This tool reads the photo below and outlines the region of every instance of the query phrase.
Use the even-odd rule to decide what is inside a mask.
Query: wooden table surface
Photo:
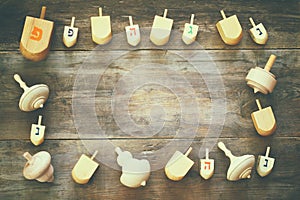
[[[0,199],[248,199],[298,199],[300,194],[299,170],[300,160],[299,154],[300,118],[299,110],[300,79],[299,50],[300,5],[299,1],[286,0],[260,1],[249,0],[227,1],[180,1],[176,0],[164,1],[133,0],[115,1],[108,0],[98,1],[45,1],[41,3],[34,1],[2,0],[0,4],[0,144]],[[122,185],[119,180],[121,173],[120,169],[103,164],[102,159],[116,160],[116,155],[109,150],[97,145],[99,141],[108,142],[146,158],[165,148],[169,142],[183,152],[189,147],[185,145],[190,141],[193,148],[190,158],[196,163],[181,182],[174,182],[166,178],[163,169],[157,169],[152,172],[146,187],[131,189]],[[230,161],[215,144],[211,148],[210,157],[215,159],[215,172],[212,178],[206,181],[199,176],[199,163],[200,151],[210,139],[213,145],[218,141],[223,141],[234,155],[252,154],[256,156],[264,154],[267,146],[271,147],[270,156],[276,158],[275,166],[271,174],[262,178],[253,169],[251,179],[234,182],[226,181],[226,174]],[[121,51],[122,56],[114,59],[105,69],[101,80],[96,86],[95,111],[98,123],[94,127],[101,127],[105,132],[105,137],[99,136],[95,138],[79,134],[80,120],[75,118],[73,91],[75,82],[86,63],[92,65]],[[38,16],[42,5],[47,5],[46,19],[56,22],[51,45],[51,50],[47,59],[36,63],[24,59],[18,49],[25,15]],[[131,92],[129,99],[123,98],[128,92],[125,87],[120,89],[116,102],[128,104],[128,115],[132,122],[145,129],[155,120],[151,118],[151,109],[156,108],[155,115],[163,110],[164,127],[151,135],[142,135],[142,131],[132,134],[127,132],[131,125],[117,123],[116,118],[122,121],[127,109],[119,106],[119,113],[114,113],[112,99],[118,82],[137,66],[147,67],[147,63],[157,63],[154,71],[137,75],[146,75],[146,84]],[[124,27],[128,25],[128,19],[122,16],[132,15],[134,22],[144,29],[151,27],[154,15],[162,15],[165,8],[169,9],[168,17],[174,19],[173,32],[169,44],[162,48],[156,47],[149,42],[149,35],[147,31],[142,33],[142,44],[135,49],[129,47],[125,40]],[[42,183],[23,179],[22,170],[26,160],[21,155],[27,151],[33,154],[44,149],[51,153],[55,179],[54,183]],[[50,88],[50,96],[44,108],[33,112],[26,113],[19,110],[18,103],[22,90],[13,79],[14,73],[19,73],[29,86],[39,83],[46,83]],[[278,81],[273,93],[268,95],[254,94],[252,89],[247,86],[244,79],[249,69],[256,66],[263,67],[271,53],[278,57],[272,69]],[[222,18],[219,12],[223,8],[228,16],[237,14],[243,29],[243,39],[237,46],[228,46],[222,42],[214,25]],[[101,166],[87,185],[78,185],[71,179],[71,171],[81,154],[91,154],[92,147],[98,149],[100,153],[96,159]],[[257,134],[253,126],[250,114],[257,109],[255,102],[255,98],[259,98],[263,107],[272,106],[277,122],[277,130],[272,136],[262,137]],[[91,41],[90,17],[98,15],[98,6],[103,6],[103,15],[111,15],[113,38],[110,44],[99,47]],[[183,30],[184,23],[188,22],[192,13],[196,15],[194,23],[200,26],[196,46],[185,47],[181,41],[180,34]],[[251,27],[248,17],[264,24],[270,35],[267,45],[259,46],[253,42],[248,32]],[[45,142],[37,147],[30,143],[29,136],[31,124],[36,123],[39,113],[44,116],[43,122],[46,126],[46,135]],[[70,24],[71,16],[76,16],[75,26],[79,28],[79,38],[76,46],[68,49],[63,46],[62,39],[63,26]],[[186,119],[193,121],[195,112],[202,122],[193,126],[194,134],[192,138],[188,135],[177,137],[176,133],[181,129],[182,114],[188,115]],[[196,53],[207,56],[193,58],[196,63],[213,63],[217,70],[209,70],[201,74],[182,55],[192,55]],[[189,103],[196,102],[195,111],[182,108],[179,96],[185,95],[185,86],[194,88],[193,98],[187,97]],[[190,83],[181,83],[158,66],[166,67]],[[225,113],[215,113],[213,101],[224,100],[226,104],[221,109]],[[152,84],[150,78],[154,82],[158,80],[170,79],[174,91],[164,85]],[[136,77],[132,80],[127,77],[125,85],[144,78]],[[87,74],[96,75],[100,70],[82,71]],[[214,82],[215,78],[221,80],[221,90],[213,89],[220,87],[219,82]],[[165,157],[174,154],[167,151]],[[211,94],[210,86],[216,94]]]

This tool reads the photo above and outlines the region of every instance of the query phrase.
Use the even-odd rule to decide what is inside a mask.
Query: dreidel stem
[[[168,9],[165,9],[164,12],[163,17],[166,18],[167,16]]]
[[[133,26],[133,23],[132,16],[128,16],[129,18],[130,27],[131,26]]]
[[[42,119],[42,115],[39,115],[38,121],[38,125],[41,125]]]
[[[72,17],[71,22],[71,26],[73,29],[75,21],[75,17]]]
[[[193,25],[194,18],[194,14],[191,15],[190,24]]]
[[[99,16],[102,16],[102,7],[99,7]]]
[[[206,149],[206,160],[210,159],[209,158],[209,151],[207,147]]]
[[[276,56],[272,54],[269,58],[267,63],[266,64],[264,69],[267,71],[270,71],[276,59]]]
[[[265,157],[269,157],[270,150],[270,146],[269,148],[268,146],[266,152]]]
[[[250,17],[249,19],[251,24],[252,24],[253,27],[256,26],[253,19]]]
[[[184,155],[187,156],[191,153],[192,149],[192,147],[189,147],[189,148]]]
[[[17,73],[16,75],[15,73],[14,77],[15,81],[19,83],[20,87],[25,91],[29,88],[28,87],[26,84]]]
[[[40,19],[44,19],[46,12],[46,6],[42,6],[41,12],[40,15]]]
[[[225,18],[226,20],[226,16],[223,10],[220,11],[220,12],[224,20]]]
[[[218,146],[225,154],[225,155],[231,159],[234,158],[234,157],[231,152],[232,151],[228,150],[223,142],[219,142],[218,145]]]
[[[262,111],[262,108],[259,100],[257,99],[256,98],[256,103],[260,111],[261,109]]]
[[[98,153],[97,149],[91,157],[92,160],[95,158]]]
[[[116,146],[115,151],[119,156],[122,152],[122,151],[119,147],[117,147]]]
[[[29,163],[30,165],[33,159],[32,155],[28,152],[25,152],[23,155],[23,156]]]

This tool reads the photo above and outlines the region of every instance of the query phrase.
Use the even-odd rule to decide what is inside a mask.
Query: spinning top
[[[71,47],[75,45],[77,41],[78,32],[78,28],[75,28],[74,25],[75,21],[75,17],[72,17],[71,24],[71,26],[65,26],[64,29],[63,38],[63,42],[66,47]]]
[[[276,59],[276,56],[272,54],[269,58],[268,62],[266,64],[264,69],[257,67],[251,69],[246,77],[247,85],[252,88],[254,89],[254,93],[260,92],[264,94],[272,93],[277,81],[276,82],[275,76],[271,73],[269,72],[274,63]]]
[[[258,44],[266,44],[266,43],[268,39],[268,34],[263,24],[261,23],[260,23],[257,25],[256,26],[252,18],[250,17],[249,19],[253,27],[250,30],[250,35],[254,42]]]
[[[266,176],[270,173],[271,173],[272,170],[275,162],[275,159],[270,157],[269,158],[270,147],[267,147],[267,150],[265,156],[261,156],[261,155],[258,156],[257,169],[258,174],[262,177]]]
[[[140,42],[141,38],[140,34],[139,25],[137,24],[133,24],[132,17],[133,16],[129,16],[129,20],[130,26],[126,26],[125,29],[127,38],[127,42],[132,46],[137,46]]]
[[[35,179],[40,182],[53,182],[54,180],[54,175],[53,177],[54,170],[53,166],[51,164],[51,156],[48,152],[44,151],[42,151],[32,156],[27,152],[22,155],[27,159],[28,162],[25,165],[23,170],[23,174],[25,178],[31,180]]]
[[[42,115],[39,115],[38,122],[38,124],[32,124],[31,129],[30,139],[33,144],[37,146],[41,144],[42,142],[43,144],[44,138],[45,126],[41,125],[42,119]]]
[[[120,178],[120,182],[124,185],[131,188],[135,188],[146,185],[146,181],[149,179],[150,173],[150,165],[149,161],[144,159],[140,160],[133,158],[131,153],[127,151],[122,151],[118,146],[115,150],[118,155],[117,160],[118,165],[122,167],[122,174]]]
[[[102,9],[103,8],[99,7],[99,16],[91,17],[91,25],[92,39],[95,43],[103,45],[104,44],[108,43],[112,38],[111,24],[110,20],[110,16],[102,16]]]
[[[214,172],[214,161],[213,159],[209,159],[209,152],[207,148],[206,151],[206,157],[205,159],[201,159],[200,162],[200,173],[201,177],[202,177],[207,180],[207,179],[211,178]]]
[[[168,162],[166,166],[165,167],[165,173],[168,178],[174,181],[178,181],[184,178],[184,177],[188,172],[190,170],[194,163],[191,159],[187,157],[190,153],[192,150],[191,146],[184,155],[181,152],[177,151],[174,154]]]
[[[14,77],[15,81],[19,83],[21,88],[25,91],[24,92],[21,97],[19,103],[19,108],[23,111],[32,111],[41,108],[43,108],[44,104],[48,98],[49,94],[49,89],[47,85],[43,84],[39,84],[29,87],[27,87],[26,83],[22,81],[21,77],[17,74],[15,74]]]
[[[194,14],[191,15],[190,23],[185,23],[184,31],[182,37],[183,42],[188,45],[193,43],[196,39],[196,38],[198,31],[198,26],[193,24],[194,18]]]
[[[223,142],[219,142],[218,145],[219,148],[224,152],[227,157],[229,157],[230,161],[231,162],[227,172],[227,180],[232,181],[236,181],[240,179],[251,178],[251,171],[253,167],[255,162],[255,158],[254,155],[245,155],[237,157],[233,155],[232,155],[231,151],[226,148]]]

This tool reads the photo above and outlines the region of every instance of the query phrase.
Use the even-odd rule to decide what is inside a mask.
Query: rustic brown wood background
[[[298,199],[300,194],[299,173],[299,153],[300,119],[299,108],[300,78],[299,51],[300,1],[257,1],[253,0],[223,1],[180,1],[176,0],[168,1],[131,0],[117,1],[106,0],[100,1],[35,1],[1,0],[0,5],[0,127],[0,199],[218,199]],[[224,142],[235,155],[252,154],[256,156],[264,154],[267,145],[271,145],[271,157],[277,158],[273,171],[269,176],[261,178],[254,169],[251,179],[237,182],[226,181],[226,171],[230,162],[215,145],[210,154],[216,161],[215,173],[212,179],[205,181],[199,176],[198,149],[209,127],[205,125],[197,132],[192,145],[194,149],[190,156],[196,163],[184,179],[179,182],[172,182],[165,177],[163,170],[153,171],[146,187],[135,189],[125,188],[119,181],[121,172],[100,164],[100,168],[87,185],[78,185],[72,181],[71,170],[82,153],[89,153],[78,136],[73,120],[72,107],[72,92],[76,74],[85,59],[96,46],[91,40],[90,29],[90,17],[98,14],[98,6],[103,6],[103,14],[111,16],[113,34],[122,33],[129,20],[121,16],[132,15],[135,23],[143,27],[151,27],[154,15],[161,15],[165,7],[169,9],[168,16],[174,20],[173,30],[183,31],[184,23],[188,22],[191,13],[195,14],[195,24],[199,24],[199,33],[197,40],[213,59],[221,73],[225,88],[227,101],[225,124],[219,140]],[[177,126],[176,116],[171,116],[178,111],[178,103],[170,91],[161,91],[157,96],[156,103],[163,103],[169,112],[169,123],[166,131],[147,139],[130,137],[122,133],[112,117],[110,110],[98,109],[99,123],[105,127],[109,139],[127,150],[146,150],[151,153],[173,139],[174,133],[167,129]],[[56,22],[49,56],[45,61],[34,63],[24,59],[19,51],[19,43],[25,15],[38,16],[42,5],[47,5],[46,18]],[[111,94],[110,84],[117,80],[125,68],[117,67],[125,63],[131,68],[142,57],[144,61],[171,61],[164,64],[175,68],[183,64],[182,61],[168,56],[168,50],[156,50],[152,48],[134,51],[114,62],[115,70],[106,70],[107,79],[105,87],[98,87],[97,94],[105,99],[97,101],[97,109],[106,106]],[[44,149],[51,153],[55,170],[55,183],[46,184],[25,180],[21,173],[26,160],[21,155],[26,151],[35,153]],[[18,101],[22,91],[13,79],[13,73],[19,73],[28,84],[44,83],[49,85],[51,92],[49,99],[44,109],[28,113],[22,112],[18,109]],[[278,56],[272,71],[277,77],[278,83],[273,93],[268,95],[254,94],[247,86],[244,79],[249,69],[256,66],[263,66],[272,52]],[[224,9],[228,16],[237,14],[243,28],[244,37],[238,46],[227,46],[221,40],[215,27],[216,22],[221,19],[219,9]],[[260,98],[263,107],[271,105],[276,116],[278,129],[272,136],[263,138],[256,133],[249,114],[256,110],[255,98]],[[252,16],[257,23],[262,22],[268,30],[269,40],[265,46],[256,45],[250,38],[248,31],[251,26],[248,17]],[[37,147],[33,146],[29,139],[30,127],[32,123],[36,123],[38,114],[44,114],[43,124],[47,126],[45,143]],[[62,45],[62,34],[64,25],[69,25],[72,16],[76,16],[75,26],[79,27],[80,33],[77,45],[69,50]],[[131,114],[136,123],[147,123],[149,118],[140,107],[148,104],[140,95],[150,95],[142,89],[132,97]],[[191,83],[201,96],[198,100],[203,108],[211,104],[205,85],[197,79],[197,73],[188,67],[181,72],[190,75]],[[107,55],[120,48],[130,49],[125,40],[120,44],[112,43],[103,47]],[[148,41],[148,35],[142,35],[143,39]],[[181,38],[173,38],[174,41]]]

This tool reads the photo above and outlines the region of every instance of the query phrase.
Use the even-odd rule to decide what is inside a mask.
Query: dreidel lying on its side
[[[185,23],[184,31],[182,37],[183,42],[188,45],[193,43],[196,39],[196,38],[198,31],[198,26],[193,24],[194,18],[194,14],[191,15],[190,23]]]
[[[158,46],[165,45],[169,40],[173,24],[173,19],[171,19],[167,18],[167,8],[166,10],[165,8],[163,17],[156,15],[155,16],[152,27],[150,35],[150,39],[152,42],[153,43]]]
[[[53,182],[54,180],[54,175],[53,177],[54,170],[53,166],[51,164],[51,156],[48,152],[44,151],[41,151],[32,156],[30,153],[26,152],[22,156],[27,159],[27,162],[24,167],[23,172],[23,176],[27,179],[32,180],[36,180],[40,182]]]
[[[214,172],[214,161],[213,159],[209,159],[209,152],[207,148],[206,149],[206,155],[205,159],[200,159],[200,173],[201,177],[207,180],[207,179],[211,178]]]
[[[231,45],[235,45],[239,43],[241,41],[242,37],[242,28],[238,19],[236,15],[233,15],[227,18],[223,10],[220,11],[223,18],[223,19],[218,22],[217,22],[216,26],[219,33],[221,37],[225,44]]]
[[[75,182],[80,184],[84,184],[88,183],[88,182],[93,175],[97,168],[98,168],[99,164],[93,160],[97,154],[98,152],[99,151],[95,151],[91,158],[90,158],[84,154],[83,154],[75,165],[72,171],[72,177]]]
[[[53,30],[54,24],[52,21],[49,21],[44,19],[46,11],[46,7],[44,6],[43,6],[41,11],[40,18],[35,18],[30,16],[26,16],[25,22],[20,43],[20,51],[24,57],[30,60],[35,61],[39,61],[44,59],[47,55],[49,51],[50,46],[50,42]]]
[[[42,119],[42,115],[39,115],[38,122],[38,124],[32,124],[31,129],[30,139],[33,144],[37,146],[43,143],[44,141],[45,126],[41,125]]]
[[[99,16],[91,17],[91,24],[92,40],[96,43],[101,45],[106,44],[112,39],[112,34],[111,27],[110,16],[102,16],[102,9],[103,8],[99,7]]]
[[[65,26],[64,29],[63,38],[63,42],[66,47],[71,47],[75,45],[77,41],[78,33],[78,28],[75,28],[74,25],[75,21],[75,17],[72,17],[71,22],[71,26]]]
[[[231,151],[227,149],[223,142],[219,142],[218,145],[218,146],[225,154],[230,160],[230,165],[227,171],[227,180],[232,181],[236,181],[242,179],[251,178],[251,172],[253,167],[255,163],[255,159],[254,155],[245,155],[237,157],[233,155],[232,155]]]
[[[28,87],[18,74],[15,74],[14,77],[15,81],[19,83],[20,87],[24,90],[24,92],[21,97],[19,102],[19,106],[20,110],[25,111],[32,111],[43,107],[48,98],[49,94],[49,88],[47,85],[43,84],[37,84],[30,87]]]
[[[184,155],[181,152],[177,151],[174,154],[168,162],[165,167],[165,173],[167,177],[171,180],[175,181],[179,181],[184,178],[184,177],[188,172],[194,164],[194,163],[190,158],[189,160],[188,156],[192,150],[191,146]]]
[[[260,23],[257,25],[256,26],[252,18],[250,17],[249,19],[251,24],[252,24],[253,27],[250,30],[250,35],[254,42],[258,44],[262,44],[260,45],[266,44],[266,43],[268,39],[268,34],[263,24],[261,23]]]
[[[268,136],[272,134],[276,129],[276,122],[271,106],[262,109],[261,105],[258,99],[256,99],[256,103],[259,109],[259,110],[252,113],[251,112],[251,117],[255,127],[256,131],[262,136]]]
[[[272,54],[269,58],[267,63],[266,64],[264,69],[263,69],[259,67],[252,68],[249,72],[246,77],[247,85],[252,88],[254,89],[254,93],[260,92],[264,94],[272,93],[275,86],[277,82],[274,75],[270,72],[270,70],[272,67],[276,59],[276,56]]]
[[[275,159],[270,157],[269,158],[270,147],[267,147],[266,153],[265,156],[261,156],[261,155],[258,156],[257,169],[258,174],[262,177],[266,176],[271,173],[272,170],[275,162]]]
[[[132,17],[133,16],[129,16],[129,18],[130,26],[126,26],[125,28],[127,39],[128,44],[130,44],[132,46],[137,46],[140,42],[141,39],[139,25],[137,24],[133,24]]]

